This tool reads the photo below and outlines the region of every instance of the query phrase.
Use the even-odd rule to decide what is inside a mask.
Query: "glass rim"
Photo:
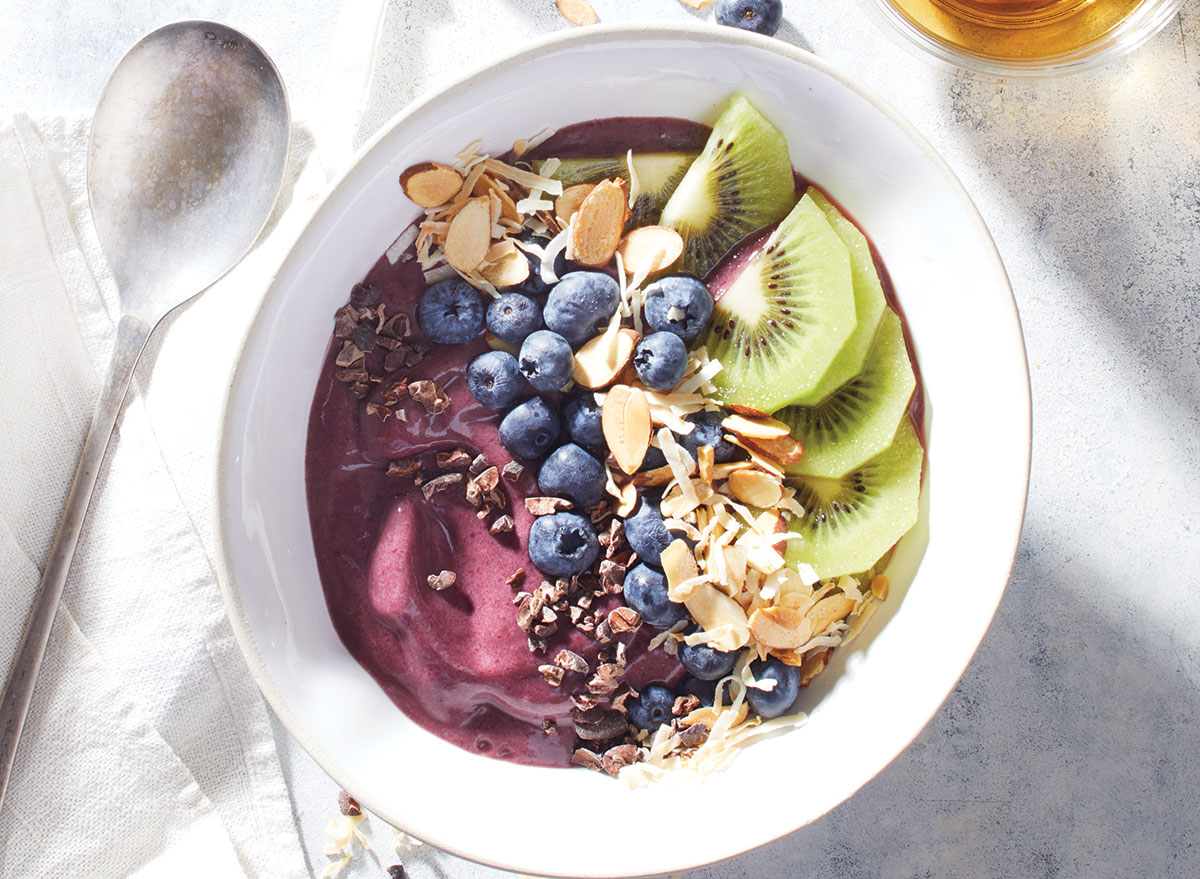
[[[1034,59],[1010,59],[974,52],[952,45],[918,26],[897,9],[891,0],[860,0],[874,19],[884,22],[884,30],[908,48],[918,48],[926,55],[965,71],[1001,78],[1022,77],[1026,78],[1047,77],[1075,73],[1104,65],[1133,51],[1149,41],[1178,13],[1183,0],[1147,0],[1136,7],[1120,24],[1090,43],[1067,52]]]

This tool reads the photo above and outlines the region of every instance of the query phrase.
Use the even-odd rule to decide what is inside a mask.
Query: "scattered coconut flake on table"
[[[327,845],[324,850],[326,855],[339,857],[329,864],[321,874],[322,879],[332,879],[339,876],[355,855],[355,841],[365,850],[369,848],[367,840],[358,826],[365,818],[365,812],[357,815],[338,815],[330,821],[326,828]]]

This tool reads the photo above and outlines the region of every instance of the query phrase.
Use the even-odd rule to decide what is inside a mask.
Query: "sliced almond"
[[[491,202],[489,198],[480,197],[468,200],[450,223],[443,248],[448,263],[457,270],[466,273],[474,272],[484,259],[491,245]]]
[[[702,630],[715,636],[707,642],[716,649],[727,651],[739,649],[749,643],[750,635],[746,613],[739,603],[709,583],[702,583],[693,589],[684,603],[689,613]]]
[[[818,635],[826,630],[833,622],[843,619],[854,609],[855,601],[843,595],[827,596],[817,602],[805,615],[812,628],[812,632]]]
[[[730,411],[753,418],[758,418],[769,417],[769,414],[755,408],[741,404],[730,403],[726,406]]]
[[[626,200],[625,182],[620,179],[608,179],[597,184],[580,205],[572,227],[569,251],[576,262],[589,267],[605,266],[613,257],[616,252],[629,211]]]
[[[877,602],[873,601],[869,601],[863,604],[859,612],[850,623],[850,627],[843,636],[842,646],[847,646],[860,635],[865,628],[868,622],[877,610],[878,606]]]
[[[755,609],[749,620],[749,628],[751,633],[759,643],[768,648],[786,650],[801,646],[811,639],[813,632],[812,625],[802,613],[794,609],[780,606]]]
[[[787,436],[791,433],[788,425],[769,416],[755,417],[734,413],[723,420],[722,425],[725,429],[743,438],[764,439],[774,439]]]
[[[706,445],[698,446],[697,453],[698,477],[702,482],[711,484],[714,478],[715,458],[715,453],[713,447]]]
[[[480,272],[486,280],[498,287],[505,287],[523,283],[529,276],[529,261],[525,254],[517,248],[510,238],[492,245],[485,257],[485,265]]]
[[[461,174],[452,167],[432,162],[425,162],[412,166],[403,172],[399,179],[400,186],[408,198],[422,208],[438,207],[451,200],[461,189],[463,182]]]
[[[874,597],[880,601],[885,601],[888,595],[890,583],[889,578],[885,575],[876,575],[872,580],[870,586],[870,590]]]
[[[730,492],[737,499],[751,506],[766,509],[774,507],[782,497],[783,490],[781,482],[775,477],[756,469],[746,469],[733,472],[729,475],[727,485]]]
[[[768,459],[784,466],[794,465],[800,461],[803,455],[803,446],[799,441],[790,436],[784,436],[770,439],[747,437],[742,437],[742,441],[747,447]]]
[[[752,468],[753,464],[749,461],[735,461],[717,464],[713,468],[712,481],[719,481],[723,479],[727,479],[731,474],[738,471]]]
[[[555,201],[555,215],[564,226],[577,211],[583,202],[595,187],[595,184],[584,183],[566,187],[563,192]]]
[[[699,573],[693,552],[683,539],[675,539],[660,555],[660,564],[668,582],[668,596],[672,601],[681,602],[690,592],[684,584],[695,580]]]
[[[629,328],[621,328],[614,338],[610,338],[607,333],[593,338],[580,348],[575,357],[575,366],[572,377],[577,384],[593,390],[605,387],[616,379],[632,358],[640,337],[637,332]]]
[[[632,484],[639,487],[650,486],[661,486],[665,485],[671,481],[673,477],[673,472],[670,466],[665,466],[657,468],[638,472],[633,475]]]
[[[633,511],[637,504],[638,496],[636,488],[632,482],[620,487],[620,499],[615,511],[617,516],[624,518],[629,516]]]
[[[632,276],[646,277],[655,272],[660,271],[674,264],[682,254],[684,245],[683,239],[677,231],[669,227],[657,226],[643,226],[630,231],[620,242],[616,252],[621,254],[623,265],[627,273]]]
[[[578,26],[583,26],[594,24],[597,20],[597,16],[591,4],[585,0],[556,0],[556,6],[561,15],[570,22]]]
[[[624,385],[615,385],[607,393],[601,414],[601,424],[606,443],[622,471],[633,475],[641,465],[649,446],[651,429],[649,407],[644,394],[640,389]]]

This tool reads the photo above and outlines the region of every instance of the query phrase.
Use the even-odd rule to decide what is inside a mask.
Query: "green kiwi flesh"
[[[715,304],[710,328],[704,342],[709,354],[722,362],[722,370],[714,377],[718,397],[726,404],[739,404],[772,413],[810,390],[820,380],[856,325],[850,258],[846,248],[812,198],[805,194]]]
[[[664,207],[658,223],[678,230],[685,242],[684,253],[671,271],[703,279],[736,244],[752,233],[782,219],[795,203],[795,184],[786,139],[745,97],[737,96],[718,119],[700,156],[694,161]]]
[[[637,178],[637,193],[626,228],[657,224],[663,208],[697,155],[697,151],[632,154],[633,171]],[[550,177],[561,181],[565,187],[582,183],[592,183],[605,179],[620,178],[630,185],[629,157],[623,155],[605,157],[564,159]],[[540,160],[533,163],[534,172],[541,174],[546,160]]]
[[[849,251],[857,325],[821,379],[811,391],[796,398],[795,405],[813,406],[823,400],[861,371],[874,342],[886,306],[884,293],[872,258],[869,245],[862,232],[816,189],[810,188],[808,193],[823,212]]]
[[[887,308],[873,346],[861,373],[852,378],[814,408],[790,406],[776,413],[775,417],[789,425],[793,436],[803,444],[804,454],[799,463],[788,468],[789,473],[834,478],[842,476],[888,447],[901,420],[905,415],[916,384],[915,377],[908,355],[900,319],[891,309]]]
[[[868,570],[917,522],[923,451],[910,418],[901,421],[891,445],[877,456],[839,479],[803,476],[790,478],[790,482],[797,490],[795,499],[806,510],[805,515],[792,520],[788,529],[802,537],[788,541],[787,562],[792,565],[807,563],[821,579]]]

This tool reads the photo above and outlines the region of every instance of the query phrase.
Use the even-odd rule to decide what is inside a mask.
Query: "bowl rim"
[[[342,172],[327,184],[318,203],[270,274],[265,292],[238,346],[237,360],[227,380],[221,412],[221,437],[210,489],[214,506],[213,533],[217,549],[213,563],[235,639],[257,687],[288,732],[335,782],[345,789],[352,776],[304,727],[269,671],[250,625],[234,574],[228,531],[229,508],[224,465],[231,458],[234,398],[243,380],[248,341],[262,328],[270,305],[281,295],[280,275],[298,249],[308,242],[335,194],[364,170],[366,159],[401,126],[428,106],[469,90],[475,80],[516,67],[549,52],[614,42],[649,40],[714,41],[768,52],[790,62],[810,67],[850,89],[885,117],[938,170],[968,216],[991,268],[1008,293],[1003,303],[1012,320],[1014,354],[1020,353],[1024,445],[1012,453],[1023,456],[1020,514],[996,540],[1011,546],[1007,571],[969,654],[964,654],[950,688],[880,766],[880,772],[913,743],[957,685],[991,625],[1012,574],[1027,507],[1032,449],[1032,403],[1027,354],[1017,304],[997,247],[979,211],[953,170],[911,123],[855,77],[809,51],[775,38],[701,22],[618,22],[560,31],[537,38],[456,78],[445,80],[401,109],[357,150]],[[503,870],[527,872],[526,868],[471,851],[460,835],[422,834],[421,841],[466,860]],[[686,864],[676,869],[691,870],[737,857],[799,830],[801,825],[772,838],[733,843],[727,853],[713,860]],[[595,875],[577,871],[538,874],[578,879]],[[387,813],[364,800],[363,805],[389,824]],[[856,787],[830,807],[830,811],[858,792]],[[630,877],[649,875],[638,871],[618,874]]]

